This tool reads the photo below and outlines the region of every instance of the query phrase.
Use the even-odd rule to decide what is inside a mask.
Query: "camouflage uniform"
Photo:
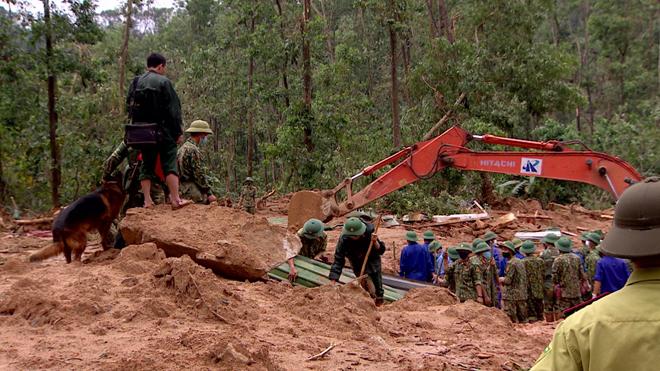
[[[477,293],[474,278],[478,279],[480,284],[481,277],[474,273],[474,269],[472,269],[472,265],[468,259],[457,261],[454,265],[455,289],[455,293],[460,302],[463,302],[467,300],[477,300]]]
[[[189,138],[178,150],[177,157],[177,161],[180,174],[180,192],[182,197],[190,199],[197,203],[208,203],[208,196],[213,195],[207,177],[207,170],[202,162],[202,156],[200,151],[193,139]]]
[[[503,285],[504,287],[503,294],[504,312],[508,315],[512,322],[519,322],[523,323],[527,322],[527,312],[528,284],[527,275],[523,261],[512,255],[507,264]]]
[[[580,287],[580,282],[583,275],[580,270],[580,259],[575,255],[571,253],[563,253],[555,259],[552,268],[552,279],[554,284],[559,286],[561,290],[561,296],[558,300],[557,307],[557,311],[562,311],[580,303],[580,298],[581,294]]]
[[[446,281],[448,287],[451,292],[456,293],[456,268],[458,261],[454,261],[449,264],[447,269],[445,273],[445,277]]]
[[[474,271],[474,274],[479,275],[480,278],[478,282],[481,284],[484,292],[484,296],[489,296],[491,303],[489,306],[493,306],[497,301],[497,289],[495,285],[496,273],[494,263],[492,263],[492,258],[487,260],[484,256],[476,255],[470,258],[471,267]],[[476,285],[477,280],[475,280]]]
[[[588,279],[592,288],[593,286],[593,278],[596,272],[596,268],[597,264],[600,259],[600,255],[597,250],[593,249],[586,255],[585,262],[587,279]]]
[[[326,251],[327,243],[327,234],[323,233],[322,237],[316,238],[309,238],[304,235],[303,227],[297,233],[300,239],[302,246],[298,254],[312,259],[322,252]]]
[[[256,198],[257,188],[252,184],[245,184],[242,189],[241,194],[241,200],[244,210],[251,214],[255,214],[256,210]]]
[[[528,288],[528,314],[533,316],[540,320],[543,318],[544,296],[544,274],[545,266],[542,258],[534,256],[527,256],[522,260],[527,274]]]
[[[552,269],[555,258],[559,255],[557,248],[553,246],[548,248],[541,253],[541,257],[544,262],[545,266],[544,275],[544,313],[553,313],[556,308],[556,300],[554,296],[552,276]]]

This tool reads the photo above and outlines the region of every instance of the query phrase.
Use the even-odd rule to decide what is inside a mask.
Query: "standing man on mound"
[[[166,58],[159,54],[153,53],[147,57],[147,73],[135,78],[130,88],[127,99],[129,106],[128,110],[131,122],[158,124],[160,137],[156,145],[142,149],[143,162],[140,168],[140,179],[145,208],[153,207],[154,203],[151,197],[151,182],[156,176],[154,170],[159,155],[163,172],[169,193],[169,197],[172,209],[178,209],[193,202],[189,200],[182,200],[179,195],[179,178],[177,168],[177,145],[183,142],[181,107],[179,99],[170,80],[165,76],[166,68]]]
[[[377,306],[383,305],[384,292],[382,279],[381,262],[381,255],[383,255],[386,249],[384,243],[378,239],[374,232],[374,226],[370,223],[366,223],[355,217],[351,217],[345,223],[336,246],[334,260],[330,271],[329,278],[334,284],[338,280],[344,267],[346,258],[348,258],[351,265],[356,276],[359,276],[364,261],[369,247],[373,239],[373,244],[366,263],[365,273],[369,279],[362,279],[359,283],[367,290]]]

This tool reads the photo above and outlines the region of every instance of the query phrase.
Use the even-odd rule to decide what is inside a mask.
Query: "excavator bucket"
[[[301,228],[306,221],[311,218],[315,218],[324,221],[328,218],[323,211],[323,206],[324,198],[320,192],[306,190],[295,193],[290,200],[288,210],[288,230]]]

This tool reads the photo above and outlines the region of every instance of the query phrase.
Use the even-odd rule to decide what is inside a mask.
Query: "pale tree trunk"
[[[283,62],[281,74],[282,76],[282,81],[284,92],[284,99],[285,105],[288,109],[290,107],[289,88],[287,72],[288,68],[288,62],[289,58],[288,51],[285,50],[284,60]],[[279,17],[280,17],[280,36],[283,43],[286,41],[284,32],[285,28],[282,8],[280,0],[275,0],[276,5]]]
[[[253,85],[254,63],[254,58],[251,52],[250,55],[248,70],[248,106],[247,119],[248,123],[247,154],[247,175],[251,177],[253,174],[254,141],[253,99]],[[255,15],[253,14],[250,21],[250,31],[253,35],[255,27]]]
[[[400,147],[401,143],[401,137],[399,113],[399,101],[398,96],[399,90],[397,72],[397,33],[394,25],[391,22],[388,26],[390,43],[391,75],[391,100],[392,122],[392,139],[394,148]],[[392,0],[391,2],[392,10],[394,10],[394,5]]]
[[[301,30],[303,41],[303,85],[305,118],[304,141],[308,152],[312,152],[314,148],[312,137],[311,118],[312,120],[312,84],[311,57],[309,35],[307,34],[309,31],[308,26],[310,19],[311,0],[303,0],[303,15],[301,25]]]
[[[125,93],[125,77],[126,68],[128,57],[128,50],[130,34],[130,31],[132,27],[132,12],[133,0],[127,0],[126,3],[125,18],[126,16],[123,35],[123,39],[122,46],[120,54],[119,73],[119,83],[120,107],[120,112],[125,113],[126,106],[121,98]]]
[[[54,58],[53,54],[52,31],[49,0],[43,0],[44,10],[44,20],[46,28],[46,62],[48,74],[47,82],[48,90],[49,133],[51,158],[51,192],[53,208],[58,208],[60,204],[59,188],[61,183],[61,163],[59,149],[57,141],[57,123],[58,119],[56,109],[56,75],[52,63]]]

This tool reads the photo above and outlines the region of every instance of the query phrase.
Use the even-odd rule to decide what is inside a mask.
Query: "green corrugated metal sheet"
[[[330,265],[311,259],[301,256],[294,257],[294,264],[298,273],[298,277],[293,284],[308,287],[316,287],[330,283],[328,277],[330,270]],[[289,268],[288,263],[285,262],[271,270],[268,277],[281,281],[288,280]],[[384,299],[390,302],[395,301],[403,297],[406,291],[397,289],[384,284]],[[352,272],[345,269],[338,282],[345,284],[355,279],[355,275]]]

